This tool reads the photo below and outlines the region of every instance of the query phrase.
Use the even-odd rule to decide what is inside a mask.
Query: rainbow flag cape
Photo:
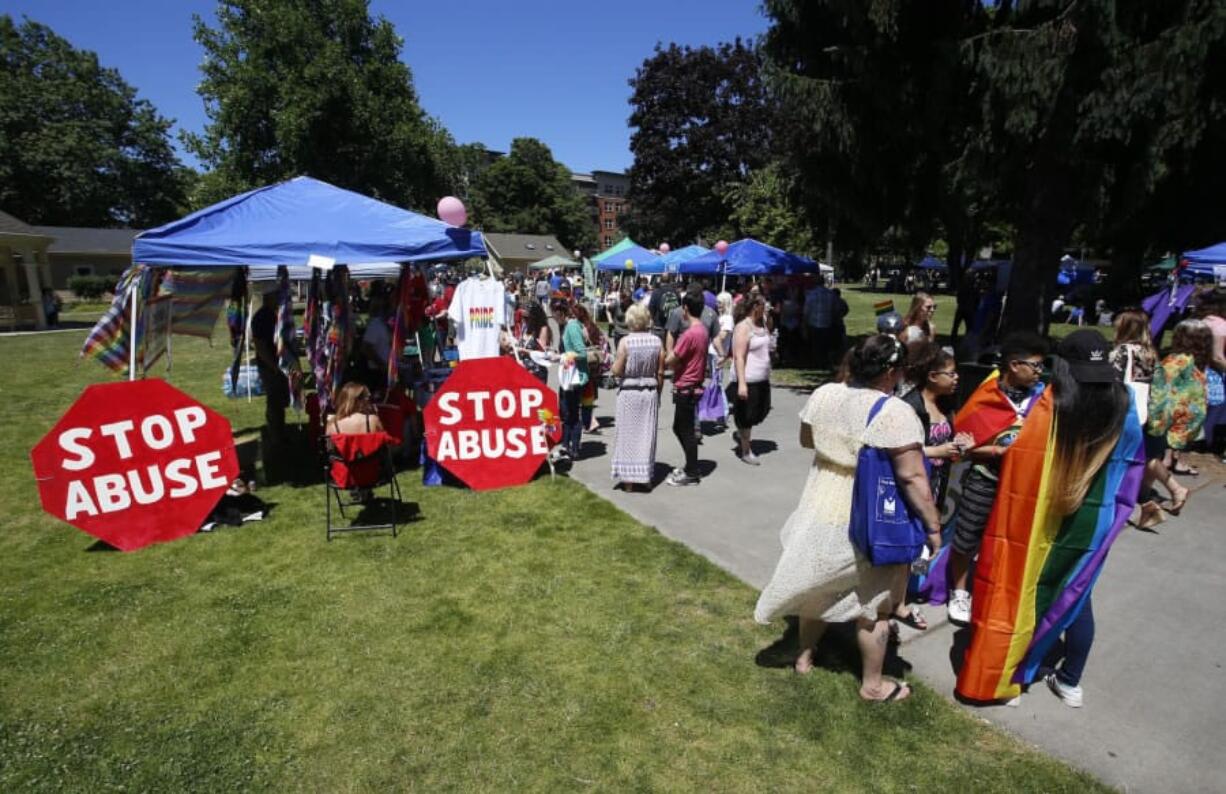
[[[974,446],[980,446],[988,442],[1015,422],[1017,415],[1016,409],[999,387],[999,371],[993,371],[975,390],[955,416],[955,426],[959,433],[966,432],[974,436]],[[1036,385],[1033,394],[1035,398],[1043,391],[1044,387],[1041,383]],[[1029,405],[1033,408],[1039,400],[1032,399]]]
[[[1110,547],[1124,526],[1135,504],[1144,467],[1142,432],[1135,411],[1131,407],[1118,442],[1091,485],[1082,506],[1070,516],[1056,515],[1052,509],[1050,476],[1057,432],[1051,391],[1046,392],[1037,401],[1003,462],[998,494],[981,547],[973,589],[972,637],[955,688],[962,697],[978,701],[1005,700],[1020,694],[1020,685],[1032,682],[1049,648],[1079,613],[1098,578]]]

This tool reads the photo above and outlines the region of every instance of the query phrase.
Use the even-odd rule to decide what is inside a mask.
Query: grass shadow
[[[817,643],[814,659],[815,666],[837,673],[850,673],[858,677],[861,672],[861,661],[856,635],[856,622],[830,624]],[[796,617],[790,616],[785,619],[787,626],[784,632],[775,642],[759,651],[755,657],[755,664],[762,668],[784,669],[792,667],[799,651],[798,642],[799,625]],[[904,678],[914,667],[898,654],[899,646],[890,642],[883,665],[883,674],[897,678]]]
[[[353,519],[354,524],[369,524],[390,523],[394,513],[397,524],[408,524],[423,520],[419,503],[415,502],[398,501],[389,497],[374,496],[363,505]]]
[[[590,440],[585,440],[581,442],[579,452],[581,461],[593,457],[606,455],[608,447],[606,441]]]

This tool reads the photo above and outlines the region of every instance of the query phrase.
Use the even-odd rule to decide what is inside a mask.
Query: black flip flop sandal
[[[869,700],[870,703],[879,704],[883,704],[898,701],[900,693],[906,688],[909,697],[911,689],[905,682],[895,682],[894,687],[891,691],[885,698]]]
[[[930,627],[922,613],[918,613],[918,619],[924,621],[922,625],[918,622],[916,609],[910,609],[905,617],[896,615],[892,616],[895,621],[914,629],[921,631],[925,631]]]

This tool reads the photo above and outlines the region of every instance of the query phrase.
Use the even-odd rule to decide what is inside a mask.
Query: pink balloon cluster
[[[460,227],[464,226],[467,220],[467,214],[465,206],[461,200],[453,196],[445,196],[437,203],[437,214],[440,219],[446,223],[453,226]]]
[[[720,240],[714,245],[715,249],[721,256],[725,254],[729,246],[729,244],[724,240]]]

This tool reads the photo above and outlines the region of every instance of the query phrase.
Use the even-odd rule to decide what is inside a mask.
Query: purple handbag
[[[724,420],[727,414],[727,403],[721,384],[723,370],[715,369],[711,378],[711,382],[704,390],[700,398],[697,408],[697,413],[699,421],[719,422]]]

